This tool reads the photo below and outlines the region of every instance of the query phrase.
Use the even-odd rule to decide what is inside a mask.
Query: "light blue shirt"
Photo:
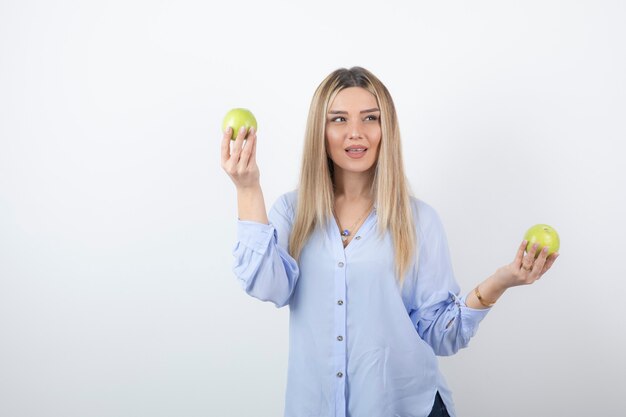
[[[284,417],[426,417],[430,412],[438,390],[451,416],[455,416],[451,393],[438,367],[436,355],[451,355],[468,344],[488,310],[467,308],[454,276],[444,228],[436,211],[421,200],[411,197],[419,245],[419,261],[407,271],[404,285],[400,289],[394,277],[394,255],[391,235],[387,232],[381,240],[377,232],[377,215],[375,206],[345,250],[336,221],[315,230],[303,249],[299,264],[287,253],[288,239],[294,222],[297,192],[293,191],[280,196],[268,214],[270,224],[239,220],[237,242],[232,250],[235,260],[233,270],[246,293],[263,301],[270,301],[278,307],[289,305],[289,356]]]

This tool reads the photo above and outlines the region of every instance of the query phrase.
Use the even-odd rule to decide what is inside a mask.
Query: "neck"
[[[373,172],[364,172],[360,173],[354,172],[346,172],[342,170],[336,170],[334,175],[335,179],[335,198],[343,200],[347,202],[356,202],[364,200],[371,201],[373,197],[372,190]]]

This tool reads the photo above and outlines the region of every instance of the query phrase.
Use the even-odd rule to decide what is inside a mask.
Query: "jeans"
[[[433,407],[431,412],[428,417],[449,417],[449,415],[441,397],[439,393],[440,392],[437,392]]]

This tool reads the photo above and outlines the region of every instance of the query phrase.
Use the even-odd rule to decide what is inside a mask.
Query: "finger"
[[[221,157],[222,165],[226,163],[230,157],[230,146],[231,140],[232,130],[229,126],[224,132],[222,141],[221,146]]]
[[[240,155],[242,151],[246,130],[245,126],[242,126],[239,130],[236,137],[231,155],[235,157],[235,163],[239,162]]]
[[[534,263],[532,271],[532,274],[536,276],[537,280],[540,277],[541,273],[546,262],[546,261],[548,254],[548,249],[549,248],[545,247],[539,252],[539,254]]]
[[[257,140],[257,136],[255,128],[253,131],[252,129],[253,138],[251,150],[250,162],[248,163],[256,164],[256,154]]]
[[[522,266],[521,264],[522,269],[523,269],[529,272],[532,271],[532,266],[535,259],[537,248],[537,243],[534,243],[531,247],[530,252],[527,252],[522,261]]]
[[[554,253],[548,257],[542,271],[542,275],[546,272],[551,268],[555,261],[559,256],[559,253]]]
[[[240,161],[243,167],[248,167],[250,159],[252,150],[253,150],[253,146],[255,142],[256,136],[254,132],[253,128],[251,128],[241,154]]]
[[[514,261],[514,266],[515,264],[518,268],[521,266],[524,254],[525,249],[528,243],[527,240],[523,240],[519,247],[516,255]]]
[[[530,253],[527,254],[531,256],[529,257],[534,260],[538,255],[539,250],[539,246],[538,243],[534,243],[531,248],[531,249]]]

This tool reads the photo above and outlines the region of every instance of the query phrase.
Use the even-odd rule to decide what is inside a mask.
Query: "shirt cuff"
[[[459,297],[451,292],[451,296],[453,296],[461,309],[462,319],[473,328],[477,328],[478,324],[484,319],[487,314],[491,309],[491,307],[483,309],[478,309],[472,308],[467,306],[466,302],[467,294],[462,297]]]
[[[275,227],[271,224],[266,224],[258,222],[243,220],[238,220],[237,233],[237,241],[255,252],[261,254],[265,253],[271,239],[274,238],[277,242],[277,233]]]

